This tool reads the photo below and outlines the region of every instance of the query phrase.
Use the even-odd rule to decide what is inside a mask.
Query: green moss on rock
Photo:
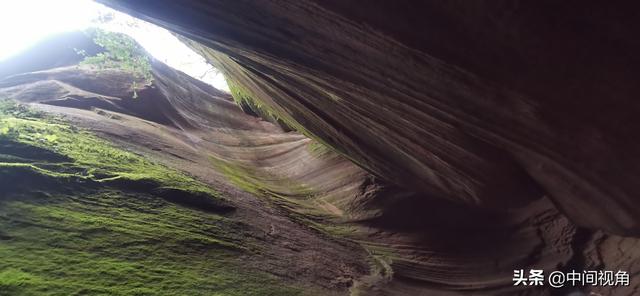
[[[0,295],[299,295],[301,291],[278,282],[273,276],[247,267],[239,258],[260,252],[259,242],[253,241],[246,226],[228,217],[218,208],[208,210],[200,204],[201,200],[211,200],[223,204],[221,195],[202,183],[182,173],[157,164],[139,155],[120,149],[88,132],[77,129],[58,119],[52,118],[12,103],[2,102],[0,106],[0,270]],[[180,198],[198,198],[198,202],[183,203]]]
[[[47,151],[70,160],[58,163],[50,162],[20,163],[12,162],[0,162],[0,168],[5,167],[28,169],[36,173],[53,178],[73,179],[80,181],[109,184],[132,187],[138,186],[143,190],[156,190],[160,192],[178,192],[189,193],[193,196],[211,199],[223,206],[225,201],[217,192],[204,184],[184,174],[150,161],[139,155],[120,149],[88,132],[80,130],[54,118],[49,118],[41,114],[23,112],[23,107],[19,105],[5,102],[0,110],[0,138],[4,144],[5,149],[11,145],[19,145]]]

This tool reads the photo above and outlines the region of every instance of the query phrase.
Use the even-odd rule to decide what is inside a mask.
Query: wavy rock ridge
[[[639,46],[627,37],[636,35],[634,5],[606,6],[595,3],[552,2],[546,1],[532,3],[431,1],[418,4],[410,1],[385,2],[297,1],[263,2],[241,1],[161,2],[105,0],[107,4],[163,26],[189,39],[210,61],[219,64],[231,81],[243,87],[259,102],[298,129],[328,145],[383,181],[410,192],[396,195],[397,206],[387,205],[394,202],[377,198],[382,228],[392,225],[407,214],[403,207],[425,209],[411,214],[418,217],[434,208],[452,209],[444,218],[427,217],[435,222],[432,227],[422,221],[409,237],[420,237],[449,224],[456,232],[449,246],[470,239],[458,231],[487,229],[487,234],[520,232],[532,251],[527,253],[512,235],[505,241],[474,245],[458,256],[487,248],[473,258],[490,257],[495,244],[521,250],[521,263],[495,267],[495,277],[503,280],[478,278],[481,269],[468,268],[469,278],[434,271],[431,261],[414,254],[411,261],[431,268],[408,268],[412,285],[425,282],[451,289],[491,289],[511,284],[505,279],[512,267],[539,258],[543,266],[594,265],[586,260],[571,260],[592,247],[576,233],[588,232],[592,238],[601,231],[626,236],[638,235],[637,188],[634,181],[638,175],[637,141],[632,140],[637,121],[633,115],[638,107],[633,98],[637,91],[633,77],[639,61],[632,53]],[[433,251],[427,243],[412,241],[411,245]],[[452,260],[444,260],[446,269],[460,265]],[[356,208],[371,208],[366,201]],[[398,215],[384,214],[398,208]],[[396,246],[390,237],[384,243]],[[402,268],[395,278],[402,278]]]
[[[229,181],[254,197],[238,198],[236,207],[261,214],[264,199],[286,218],[274,214],[253,224],[277,240],[272,254],[287,254],[293,260],[266,260],[276,275],[296,281],[308,280],[325,291],[370,295],[564,295],[572,290],[513,286],[513,269],[577,270],[588,269],[627,270],[633,277],[630,287],[584,287],[579,290],[607,295],[632,295],[637,291],[638,253],[636,248],[639,225],[635,180],[639,173],[638,142],[634,140],[638,105],[635,101],[638,44],[627,36],[637,36],[635,7],[604,7],[596,3],[512,2],[481,2],[470,4],[452,1],[411,2],[267,1],[145,1],[103,0],[107,4],[173,30],[220,69],[255,104],[251,107],[314,139],[310,139],[241,113],[228,96],[154,64],[156,83],[147,96],[159,103],[156,110],[135,107],[121,98],[128,95],[110,90],[93,91],[72,82],[63,68],[48,74],[47,90],[57,89],[49,103],[71,106],[80,90],[101,94],[82,109],[100,108],[119,113],[108,120],[94,112],[72,112],[77,122],[125,142],[132,137],[139,144],[151,146],[164,161],[205,179]],[[24,96],[45,78],[39,72],[0,81],[4,94]],[[284,233],[280,228],[291,223],[306,226],[322,236]],[[292,271],[280,263],[317,258]],[[152,129],[121,124],[141,119],[151,122]],[[301,246],[312,246],[308,239],[322,246],[298,257]],[[331,238],[341,241],[336,248]]]

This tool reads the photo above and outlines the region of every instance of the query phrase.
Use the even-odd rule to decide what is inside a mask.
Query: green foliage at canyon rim
[[[0,101],[0,295],[299,295],[299,290],[280,284],[270,275],[247,269],[238,258],[259,250],[259,246],[248,239],[247,227],[224,214],[231,209],[219,194],[202,183],[182,173],[157,164],[142,156],[119,148],[86,131],[74,127],[63,121],[8,101]]]
[[[151,84],[153,80],[150,61],[148,56],[144,49],[131,38],[121,33],[110,32],[97,28],[86,31],[93,37],[93,42],[106,50],[93,56],[87,56],[83,50],[75,50],[79,54],[85,56],[84,60],[79,65],[89,65],[97,67],[99,69],[114,69],[126,71],[134,76],[131,87],[134,94],[133,97],[137,99],[137,94],[136,90]]]

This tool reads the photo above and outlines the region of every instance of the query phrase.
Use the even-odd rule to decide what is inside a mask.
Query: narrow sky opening
[[[229,90],[224,77],[202,57],[190,49],[165,29],[114,10],[89,0],[1,0],[0,5],[0,61],[19,53],[46,37],[58,33],[81,30],[91,27],[99,27],[106,30],[124,33],[132,37],[139,43],[155,58],[193,77],[208,83],[217,88],[228,92]],[[96,22],[97,19],[105,19],[105,15],[109,21]]]

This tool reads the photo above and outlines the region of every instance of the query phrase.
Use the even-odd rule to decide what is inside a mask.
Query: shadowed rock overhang
[[[75,100],[70,94],[92,99],[88,105],[131,115],[160,124],[162,133],[111,128],[122,133],[166,140],[154,134],[169,134],[185,147],[171,152],[193,161],[189,168],[200,173],[202,163],[210,163],[248,193],[272,197],[297,219],[322,225],[329,220],[354,223],[358,229],[349,235],[375,259],[368,276],[362,276],[362,262],[328,247],[312,251],[316,259],[292,280],[314,279],[314,284],[341,293],[349,287],[366,295],[553,295],[570,291],[536,287],[513,287],[513,269],[577,270],[590,269],[625,270],[634,275],[640,271],[638,244],[640,225],[637,178],[640,174],[640,143],[635,134],[639,125],[637,100],[639,71],[638,10],[635,4],[608,5],[581,1],[481,1],[295,1],[155,1],[103,0],[99,1],[172,30],[224,73],[228,79],[252,104],[247,105],[314,139],[323,149],[296,133],[284,133],[278,128],[240,113],[226,96],[155,63],[156,89],[147,89],[148,99],[162,99],[153,112],[138,105],[147,101],[143,92],[139,101],[119,100],[119,89],[95,89],[74,80],[80,70],[61,69],[15,76],[0,84],[5,94],[43,90],[33,84],[56,81],[46,87],[65,95],[51,94],[54,101],[65,96],[64,106]],[[638,290],[637,280],[629,286],[584,288],[605,295],[629,295]],[[306,233],[296,238],[305,246],[322,240]],[[324,267],[321,262],[339,253],[343,256]],[[289,249],[291,243],[283,238],[275,248]],[[314,278],[312,273],[332,270],[326,278]],[[351,245],[339,250],[363,255]],[[342,261],[348,269],[335,268]],[[218,157],[210,161],[206,153]]]
[[[634,102],[637,91],[638,45],[631,36],[637,36],[635,5],[608,6],[595,2],[489,2],[433,1],[418,3],[411,1],[278,1],[216,1],[198,2],[105,0],[101,2],[168,28],[200,44],[209,57],[221,52],[226,75],[250,90],[256,98],[377,176],[403,187],[474,206],[500,208],[521,205],[547,194],[573,221],[582,226],[624,234],[638,234],[640,230],[638,207],[632,206],[640,191],[634,182],[639,174],[638,142],[634,140],[639,105]]]

